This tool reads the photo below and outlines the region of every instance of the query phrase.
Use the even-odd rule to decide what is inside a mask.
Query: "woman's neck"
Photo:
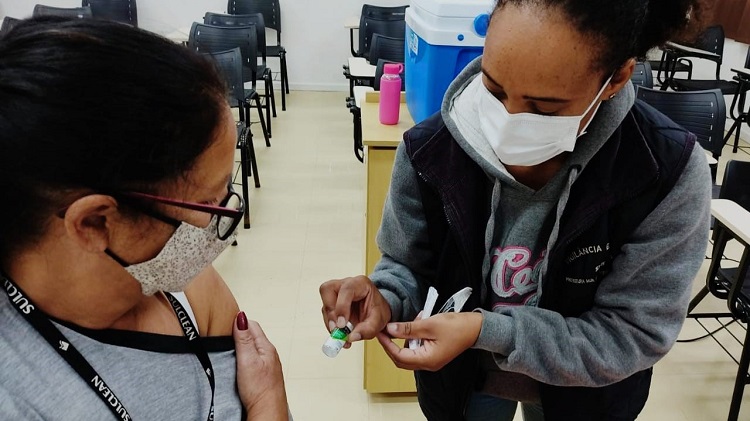
[[[30,299],[38,309],[52,317],[91,329],[102,329],[115,327],[126,328],[129,324],[136,328],[144,313],[148,313],[158,299],[142,295],[138,284],[128,277],[126,272],[117,273],[102,262],[89,262],[84,258],[76,259],[71,256],[63,256],[57,259],[46,253],[31,252],[19,256],[5,269],[6,273]]]
[[[562,167],[567,157],[568,153],[564,153],[549,160],[537,165],[531,166],[521,166],[505,165],[508,172],[519,182],[536,191],[544,187],[557,173]]]

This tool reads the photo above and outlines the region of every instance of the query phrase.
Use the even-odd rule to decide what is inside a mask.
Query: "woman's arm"
[[[238,305],[232,293],[221,276],[211,264],[200,273],[196,277],[186,288],[185,293],[196,317],[200,335],[205,337],[218,336],[227,336],[232,335],[232,326],[239,309]]]
[[[711,191],[710,173],[703,150],[696,146],[689,162],[673,189],[635,231],[614,261],[612,270],[602,281],[597,291],[593,308],[579,317],[566,318],[555,312],[531,306],[502,309],[495,313],[485,312],[480,334],[474,347],[491,351],[501,369],[524,374],[551,385],[598,387],[613,383],[652,366],[670,350],[683,324],[695,276],[704,259],[708,238]]]

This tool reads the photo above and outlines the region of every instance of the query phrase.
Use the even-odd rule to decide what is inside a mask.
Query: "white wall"
[[[342,66],[350,55],[349,48],[349,32],[343,25],[346,18],[350,16],[358,16],[364,0],[280,0],[282,19],[282,43],[287,50],[288,69],[291,89],[318,90],[348,90],[348,85],[342,73]],[[188,30],[193,21],[201,21],[205,11],[225,12],[227,0],[137,0],[139,27],[162,34],[167,34],[176,30]],[[5,15],[20,18],[30,16],[35,4],[40,3],[52,6],[65,7],[80,6],[81,0],[0,0],[0,20]],[[379,5],[393,5],[408,4],[409,0],[376,0]],[[278,60],[270,59],[272,68],[278,68]],[[275,41],[275,34],[268,42]]]

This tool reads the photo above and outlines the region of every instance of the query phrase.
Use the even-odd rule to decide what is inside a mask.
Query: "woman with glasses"
[[[226,100],[224,83],[210,62],[178,45],[130,26],[98,21],[49,18],[24,21],[0,39],[0,279],[4,288],[0,300],[0,419],[91,419],[152,420],[242,419],[280,420],[289,417],[279,357],[259,326],[240,312],[231,292],[210,263],[233,241],[246,204],[228,183],[232,173],[236,143],[235,124]]]
[[[511,421],[520,405],[525,420],[623,421],[636,419],[647,401],[653,366],[670,350],[683,324],[693,281],[704,258],[708,235],[711,180],[703,150],[690,133],[644,103],[636,100],[630,79],[637,59],[696,24],[703,8],[701,0],[497,0],[493,8],[482,57],[470,62],[448,89],[440,111],[406,133],[396,153],[394,171],[377,240],[382,256],[372,274],[327,282],[321,286],[324,322],[329,329],[351,321],[355,326],[348,339],[354,341],[376,337],[388,355],[399,368],[414,370],[420,406],[429,420]],[[418,316],[432,286],[439,292],[436,310],[454,293],[470,288],[472,292],[462,312]],[[422,339],[420,346],[399,347],[395,338]]]

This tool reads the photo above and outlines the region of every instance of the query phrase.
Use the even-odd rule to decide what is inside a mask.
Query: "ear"
[[[635,58],[631,58],[624,63],[613,75],[607,88],[603,91],[602,98],[604,100],[610,99],[612,96],[617,94],[628,82],[633,74],[636,62]]]
[[[71,204],[67,209],[64,216],[64,224],[67,235],[82,249],[90,252],[101,253],[108,247],[112,222],[119,217],[117,200],[110,196],[94,194],[82,197]]]

